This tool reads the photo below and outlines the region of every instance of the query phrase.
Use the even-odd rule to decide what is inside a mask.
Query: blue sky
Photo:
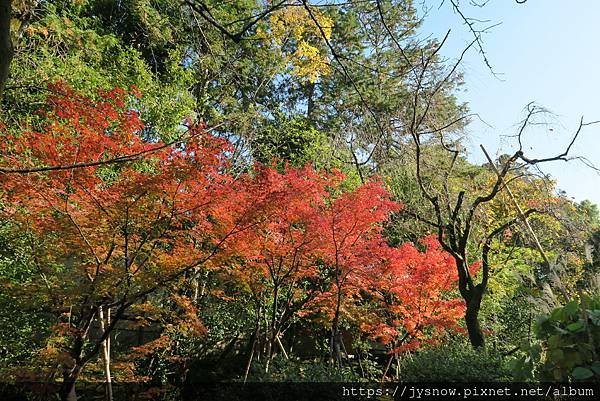
[[[485,123],[475,120],[470,124],[468,142],[471,160],[480,164],[485,159],[478,145],[483,144],[491,154],[514,153],[516,141],[505,136],[515,134],[519,123],[525,116],[524,108],[532,101],[550,110],[554,114],[537,121],[550,124],[533,126],[526,134],[525,151],[534,158],[558,154],[567,146],[582,117],[587,121],[600,120],[600,48],[598,42],[600,38],[600,0],[529,0],[521,6],[513,0],[492,0],[483,8],[470,6],[466,0],[460,2],[466,15],[483,20],[490,20],[489,25],[502,22],[483,36],[487,56],[499,78],[494,77],[476,51],[470,51],[462,66],[465,77],[464,91],[459,94],[460,99],[469,103],[472,112],[478,113]],[[542,166],[542,170],[557,180],[559,188],[578,201],[588,199],[600,205],[600,174],[577,161],[548,163]],[[441,53],[446,57],[455,60],[472,37],[458,15],[454,14],[448,0],[438,10],[438,1],[426,1],[431,8],[421,32],[422,37],[432,34],[440,38],[451,28],[449,41]],[[584,128],[570,155],[585,157],[600,168],[600,124]]]

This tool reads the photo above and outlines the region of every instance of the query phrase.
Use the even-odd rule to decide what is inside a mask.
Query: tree
[[[342,356],[345,351],[341,330],[341,320],[345,317],[354,319],[359,316],[344,316],[344,312],[360,295],[361,291],[367,291],[377,274],[379,265],[385,260],[386,244],[382,235],[383,225],[391,213],[399,210],[401,205],[390,200],[389,195],[379,180],[371,180],[356,189],[329,200],[330,205],[326,210],[321,221],[323,237],[321,255],[331,278],[331,283],[325,293],[319,299],[319,308],[326,312],[330,321],[331,336],[330,341],[332,359],[340,366],[342,362]]]
[[[542,109],[530,104],[517,136],[517,151],[477,166],[467,162],[462,131],[471,116],[454,95],[462,82],[460,66],[464,53],[475,47],[488,64],[478,25],[464,13],[458,1],[446,1],[474,36],[453,64],[440,55],[448,35],[438,40],[420,39],[418,5],[412,0],[350,1],[168,0],[0,1],[0,99],[2,103],[0,178],[0,320],[7,325],[0,335],[1,369],[21,380],[34,371],[45,373],[48,381],[62,375],[62,398],[72,397],[75,382],[92,378],[107,381],[146,376],[151,383],[182,382],[192,363],[224,371],[227,379],[248,377],[253,361],[265,364],[259,375],[277,375],[280,355],[294,365],[298,332],[320,344],[329,359],[321,372],[344,374],[354,362],[344,357],[348,334],[381,341],[391,354],[387,368],[402,351],[442,341],[450,331],[462,331],[456,320],[462,313],[472,346],[483,347],[489,328],[504,352],[529,335],[532,300],[567,303],[574,293],[590,287],[598,268],[597,209],[589,203],[576,204],[555,193],[554,184],[535,169],[542,162],[571,160],[570,149],[586,124],[582,121],[563,154],[534,160],[525,154],[521,137]],[[126,330],[138,330],[136,341],[124,340]],[[19,361],[31,369],[9,369]],[[46,85],[61,76],[68,82]]]
[[[223,267],[228,276],[232,276],[250,295],[254,308],[255,329],[251,336],[250,353],[247,368],[248,370],[260,343],[264,348],[265,368],[267,372],[277,346],[288,357],[280,339],[293,320],[320,291],[318,248],[321,242],[321,227],[317,224],[325,193],[325,186],[332,183],[328,176],[317,172],[308,165],[304,168],[286,168],[280,173],[272,168],[256,165],[254,171],[241,178],[233,187],[237,194],[236,204],[241,205],[240,210],[257,209],[260,218],[254,226],[237,236],[228,246],[229,250],[239,261]]]
[[[526,116],[522,122],[517,136],[519,147],[513,154],[498,161],[498,165],[493,162],[483,147],[481,148],[488,159],[488,166],[495,174],[491,184],[481,189],[479,193],[471,195],[464,188],[456,193],[450,191],[451,178],[455,171],[454,168],[461,152],[459,147],[449,145],[448,140],[442,133],[435,138],[442,146],[451,162],[440,172],[433,173],[424,162],[424,157],[427,147],[423,140],[428,134],[412,127],[410,131],[413,142],[416,165],[415,175],[422,196],[431,205],[432,219],[417,215],[413,216],[431,225],[437,232],[438,239],[444,250],[452,254],[455,259],[459,275],[459,289],[466,305],[465,320],[471,342],[474,347],[484,347],[484,339],[478,317],[484,293],[488,285],[490,269],[489,257],[493,239],[515,224],[521,222],[542,258],[545,271],[551,274],[553,267],[529,222],[528,216],[540,211],[533,207],[523,210],[510,188],[510,172],[517,171],[521,174],[519,178],[528,175],[527,167],[534,166],[547,162],[570,160],[569,152],[583,128],[596,122],[586,123],[582,119],[570,141],[563,152],[557,155],[543,158],[530,158],[524,155],[522,137],[525,129],[538,114],[544,113],[543,109],[531,104],[527,108]],[[469,246],[474,229],[478,224],[477,213],[500,195],[504,190],[508,194],[515,211],[513,217],[497,223],[496,227],[481,236],[478,242],[481,248],[474,251],[480,253],[482,262],[481,279],[477,284],[469,270]]]
[[[36,295],[32,302],[44,303],[46,311],[55,315],[52,338],[44,354],[56,359],[62,376],[61,395],[64,400],[73,396],[75,383],[87,363],[96,357],[128,310],[149,295],[216,258],[224,242],[242,228],[237,221],[231,226],[223,223],[214,205],[224,206],[222,197],[231,178],[224,174],[228,144],[205,133],[202,126],[191,125],[181,134],[187,137],[185,144],[145,143],[139,136],[143,128],[137,113],[126,107],[124,91],[119,89],[100,93],[100,100],[94,101],[61,84],[53,85],[46,117],[48,122],[42,131],[27,131],[14,135],[5,131],[2,164],[25,169],[35,166],[75,165],[81,161],[90,162],[82,167],[1,176],[3,218],[12,220],[19,230],[32,233],[40,241],[31,244],[37,273],[34,280],[24,285],[22,291]],[[149,154],[144,160],[105,165],[98,162],[124,154]],[[102,313],[105,318],[100,332],[91,329]]]

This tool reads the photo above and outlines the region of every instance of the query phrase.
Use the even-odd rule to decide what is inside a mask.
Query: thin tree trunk
[[[310,82],[308,83],[307,92],[307,117],[308,121],[312,124],[314,124],[314,120],[313,116],[314,112],[314,101],[315,87],[315,83]]]
[[[13,56],[13,46],[11,36],[11,30],[12,0],[0,0],[0,101],[1,101],[8,77],[11,63]]]
[[[256,319],[256,323],[254,332],[251,341],[251,345],[250,349],[249,356],[246,367],[244,377],[244,383],[246,383],[249,373],[254,356],[256,351],[259,346],[259,340],[261,323],[262,311],[262,306],[259,304]],[[260,360],[260,352],[257,352],[257,360],[261,361]]]
[[[271,322],[268,336],[267,337],[267,354],[266,361],[265,372],[268,373],[271,361],[273,356],[275,345],[275,338],[277,334],[276,326],[278,309],[278,305],[279,287],[276,285],[273,292],[274,297],[272,314],[271,317]]]
[[[250,351],[249,356],[246,367],[244,377],[244,383],[246,383],[249,373],[254,356],[256,350],[258,346],[258,343],[260,332],[262,310],[260,306],[258,312],[256,319],[256,324],[255,329],[251,343]]]
[[[199,290],[199,280],[197,275],[196,274],[192,280],[193,294],[193,302],[194,306],[198,306]]]
[[[110,335],[102,342],[103,356],[103,365],[105,376],[105,397],[106,401],[113,401],[112,381],[110,367]],[[110,325],[110,308],[107,308],[106,325],[105,325],[103,309],[100,305],[99,309],[99,313],[100,327],[103,334],[105,330],[105,327]]]
[[[244,381],[242,381],[246,384],[249,373],[254,355],[257,344],[258,335],[255,335],[252,344],[249,357],[247,363],[244,376]]]
[[[394,357],[394,355],[392,354],[389,359],[387,365],[386,363],[386,367],[384,370],[382,377],[381,382],[384,382],[386,378],[388,372]]]
[[[285,358],[285,359],[289,359],[289,357],[281,341],[278,333],[275,338],[276,338],[276,341]]]
[[[336,308],[334,316],[332,323],[331,344],[332,360],[340,367],[342,363],[341,348],[341,334],[339,328],[339,318],[340,314],[341,302],[342,294],[338,284],[338,292],[337,297]]]

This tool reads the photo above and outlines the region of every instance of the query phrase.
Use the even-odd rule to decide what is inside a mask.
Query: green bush
[[[400,380],[408,382],[490,382],[512,380],[508,362],[502,355],[492,350],[475,350],[468,343],[452,343],[424,349],[402,356],[400,363]]]

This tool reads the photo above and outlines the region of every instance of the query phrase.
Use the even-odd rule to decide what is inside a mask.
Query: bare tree
[[[447,146],[442,135],[438,136],[442,145],[452,159],[450,166],[442,175],[443,190],[439,191],[428,180],[424,171],[426,167],[423,160],[424,145],[422,139],[423,135],[414,126],[411,130],[416,168],[416,178],[422,195],[431,205],[434,218],[430,219],[413,213],[412,216],[426,222],[433,227],[442,246],[455,259],[459,280],[459,290],[466,307],[465,320],[471,344],[475,347],[483,347],[485,343],[478,316],[483,296],[487,288],[490,270],[489,258],[491,240],[516,223],[521,222],[526,226],[537,248],[544,260],[545,268],[550,271],[551,265],[527,220],[528,216],[541,210],[531,209],[524,211],[515,203],[516,212],[514,217],[504,222],[499,222],[499,226],[484,236],[480,253],[475,255],[468,255],[469,244],[473,242],[473,231],[478,224],[476,212],[485,204],[492,201],[503,191],[507,191],[512,198],[507,178],[509,173],[518,169],[522,170],[542,163],[556,161],[566,161],[577,159],[569,156],[572,147],[584,127],[598,123],[598,121],[586,122],[582,119],[564,151],[557,155],[543,158],[531,158],[524,155],[522,137],[525,130],[532,122],[532,117],[542,110],[529,104],[527,114],[521,124],[517,137],[520,148],[498,165],[491,164],[491,168],[496,174],[496,178],[487,192],[470,197],[464,189],[452,195],[448,189],[452,170],[461,151]],[[481,277],[479,281],[469,272],[469,265],[476,260],[482,260]]]

